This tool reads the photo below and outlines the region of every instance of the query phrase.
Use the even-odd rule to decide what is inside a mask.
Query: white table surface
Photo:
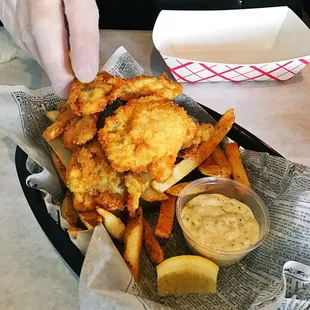
[[[24,197],[16,174],[14,161],[15,145],[9,138],[0,135],[0,199],[1,211],[0,240],[0,309],[78,309],[78,281],[61,259],[52,246],[36,221]],[[310,65],[300,74],[290,81],[284,83],[268,82],[251,82],[239,84],[223,83],[205,83],[193,85],[184,85],[184,92],[199,102],[221,113],[232,107],[235,109],[236,122],[255,134],[287,158],[310,166]],[[166,69],[165,65],[157,52],[153,48],[151,33],[139,31],[101,31],[101,44],[100,61],[102,65],[112,55],[113,51],[122,45],[131,53],[140,64],[155,75]],[[23,85],[34,89],[49,85],[46,75],[34,61],[14,59],[8,63],[0,64],[0,84],[13,85]]]

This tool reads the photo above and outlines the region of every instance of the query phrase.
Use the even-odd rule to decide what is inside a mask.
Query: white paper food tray
[[[267,8],[217,11],[161,11],[156,21],[153,32],[153,43],[162,56],[174,76],[178,82],[207,82],[230,81],[262,81],[266,80],[281,81],[287,80],[293,77],[310,62],[310,30],[296,14],[287,7],[273,7]]]

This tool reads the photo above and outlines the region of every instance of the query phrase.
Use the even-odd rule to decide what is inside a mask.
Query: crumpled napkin
[[[31,58],[28,54],[18,47],[11,36],[8,32],[4,27],[0,27],[0,63],[4,63],[9,61],[14,58],[22,58],[20,59],[27,58]]]

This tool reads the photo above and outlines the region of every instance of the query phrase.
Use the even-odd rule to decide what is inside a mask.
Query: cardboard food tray
[[[284,81],[292,78],[310,62],[310,30],[294,12],[287,7],[271,7],[267,8],[208,11],[175,11],[162,10],[156,21],[153,32],[153,43],[165,61],[171,72],[178,82],[186,83],[231,81],[235,82],[244,81]]]
[[[27,154],[22,151],[22,149],[17,146],[15,156],[15,164],[18,176],[22,189],[30,207],[37,221],[48,238],[65,262],[77,276],[79,276],[83,265],[84,257],[76,246],[73,244],[68,235],[49,215],[42,196],[41,192],[33,188],[27,187],[26,180],[30,174],[26,167]],[[228,137],[236,142],[245,149],[262,152],[266,152],[272,155],[284,157],[258,138],[237,124],[234,124],[228,135]],[[206,107],[201,105],[216,121],[222,116],[220,114]]]

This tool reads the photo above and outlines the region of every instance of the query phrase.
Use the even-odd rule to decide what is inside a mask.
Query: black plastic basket
[[[61,228],[51,217],[47,211],[41,192],[26,185],[26,179],[30,174],[26,168],[27,154],[23,152],[21,148],[16,147],[15,162],[17,172],[22,189],[30,207],[39,224],[55,248],[66,262],[76,274],[78,277],[80,274],[84,258],[84,257],[79,250],[71,241],[67,233],[61,229]],[[262,152],[266,152],[272,155],[284,157],[258,138],[237,124],[234,124],[228,135],[229,138],[236,142],[245,149]],[[202,106],[216,121],[222,116],[213,110],[206,107]]]

